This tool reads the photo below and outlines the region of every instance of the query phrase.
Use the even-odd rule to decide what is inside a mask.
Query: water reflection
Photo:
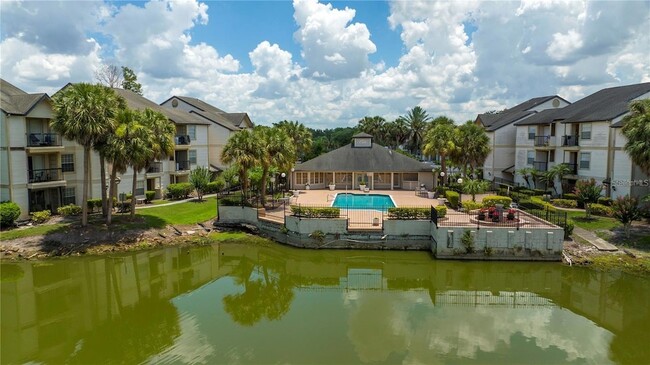
[[[608,274],[545,263],[487,263],[434,261],[427,253],[296,250],[280,246],[253,246],[226,244],[191,248],[171,248],[108,257],[90,257],[33,263],[1,265],[1,343],[2,363],[145,363],[445,363],[450,362],[515,363],[644,363],[650,356],[647,347],[650,324],[650,282],[623,274]]]

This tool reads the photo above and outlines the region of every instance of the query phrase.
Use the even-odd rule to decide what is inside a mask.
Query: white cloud
[[[296,40],[302,47],[302,55],[308,66],[307,74],[316,74],[325,79],[336,79],[358,77],[363,70],[369,67],[368,55],[376,52],[376,46],[370,39],[370,32],[364,23],[351,23],[355,15],[355,9],[346,8],[342,10],[333,8],[331,4],[322,4],[315,0],[294,0],[294,18],[299,28],[293,35]]]
[[[583,46],[582,36],[574,30],[570,30],[567,34],[555,33],[553,36],[553,40],[547,49],[546,52],[553,60],[563,60],[565,59]]]

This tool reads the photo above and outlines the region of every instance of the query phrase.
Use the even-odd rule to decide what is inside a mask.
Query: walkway
[[[170,201],[166,203],[160,204],[139,204],[141,205],[136,204],[136,210],[153,208],[169,206],[196,200],[198,198],[194,197],[189,197],[191,198],[180,200],[176,200]],[[205,195],[204,194],[203,199],[207,199],[207,198],[216,196],[216,194],[208,194],[210,195]]]
[[[618,251],[618,248],[610,243],[598,237],[593,233],[584,229],[579,227],[575,227],[573,233],[575,235],[586,241],[595,247],[600,251]]]

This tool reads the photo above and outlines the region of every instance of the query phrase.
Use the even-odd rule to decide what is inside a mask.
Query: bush
[[[64,216],[75,216],[81,214],[82,210],[80,206],[72,204],[68,204],[70,205],[63,206],[58,208],[57,211],[58,214]]]
[[[501,204],[505,207],[509,207],[513,200],[509,197],[498,196],[494,195],[490,195],[483,198],[482,203],[484,207],[489,207],[494,206],[497,204]]]
[[[37,224],[38,224],[47,222],[51,217],[51,212],[48,210],[45,210],[41,211],[32,213],[31,221]]]
[[[221,206],[247,206],[247,204],[246,203],[242,201],[242,197],[240,196],[229,196],[231,197],[226,197],[218,199],[218,204]]]
[[[566,223],[563,228],[564,228],[564,238],[567,239],[571,236],[575,227],[575,226],[574,222],[570,219],[567,219]]]
[[[445,192],[445,197],[449,203],[452,208],[457,208],[458,206],[459,201],[460,197],[458,192],[450,190],[449,190]]]
[[[181,199],[188,198],[191,193],[194,189],[191,183],[177,183],[168,185],[167,190],[167,194],[170,199]]]
[[[146,202],[150,202],[154,200],[156,192],[154,191],[146,191],[145,194]]]
[[[630,236],[630,229],[631,225],[634,220],[640,220],[642,217],[642,211],[638,204],[638,200],[627,195],[623,197],[618,197],[616,201],[613,202],[613,216],[620,222],[624,225],[624,229],[628,240]]]
[[[519,202],[523,200],[529,200],[531,196],[531,195],[519,192],[511,192],[510,196],[513,201],[515,202]]]
[[[613,212],[611,208],[602,204],[592,203],[590,206],[590,210],[591,214],[601,216],[606,216],[608,217],[613,215]]]
[[[535,197],[531,197],[531,201],[540,206],[541,206],[541,209],[551,211],[557,211],[557,209],[550,203],[544,200],[541,197],[537,196],[533,196]]]
[[[333,207],[304,207],[296,205],[291,205],[291,210],[293,215],[308,218],[340,218],[340,209]]]
[[[102,205],[102,199],[100,198],[98,199],[91,199],[87,200],[87,206],[89,211],[94,211],[97,207],[97,209],[101,209]]]
[[[10,202],[4,202],[0,203],[0,227],[9,227],[14,225],[15,220],[19,217],[21,212],[19,207],[16,203],[8,201]]]
[[[478,209],[482,207],[482,204],[477,202],[468,201],[464,201],[462,204],[463,207],[465,211],[470,211]]]
[[[604,205],[607,206],[611,206],[613,202],[613,199],[609,197],[600,197],[598,200],[598,204]]]
[[[553,199],[551,202],[554,206],[558,207],[569,208],[577,208],[577,202],[576,200],[564,199]]]
[[[578,201],[578,196],[575,194],[571,193],[567,193],[562,195],[563,199],[574,200]]]
[[[430,219],[430,208],[388,208],[387,215],[388,219],[401,220],[426,220]]]
[[[226,184],[224,179],[222,178],[218,178],[218,179],[207,184],[207,186],[205,192],[207,194],[212,194],[221,192],[225,187]]]
[[[443,218],[446,216],[447,210],[446,206],[442,205],[440,206],[436,206],[435,208],[438,214],[438,218]]]

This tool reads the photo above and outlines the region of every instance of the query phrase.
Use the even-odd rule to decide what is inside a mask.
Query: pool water
[[[392,199],[389,195],[377,194],[362,194],[338,193],[333,203],[332,207],[355,209],[365,209],[386,210],[384,209],[395,207],[395,205]]]

